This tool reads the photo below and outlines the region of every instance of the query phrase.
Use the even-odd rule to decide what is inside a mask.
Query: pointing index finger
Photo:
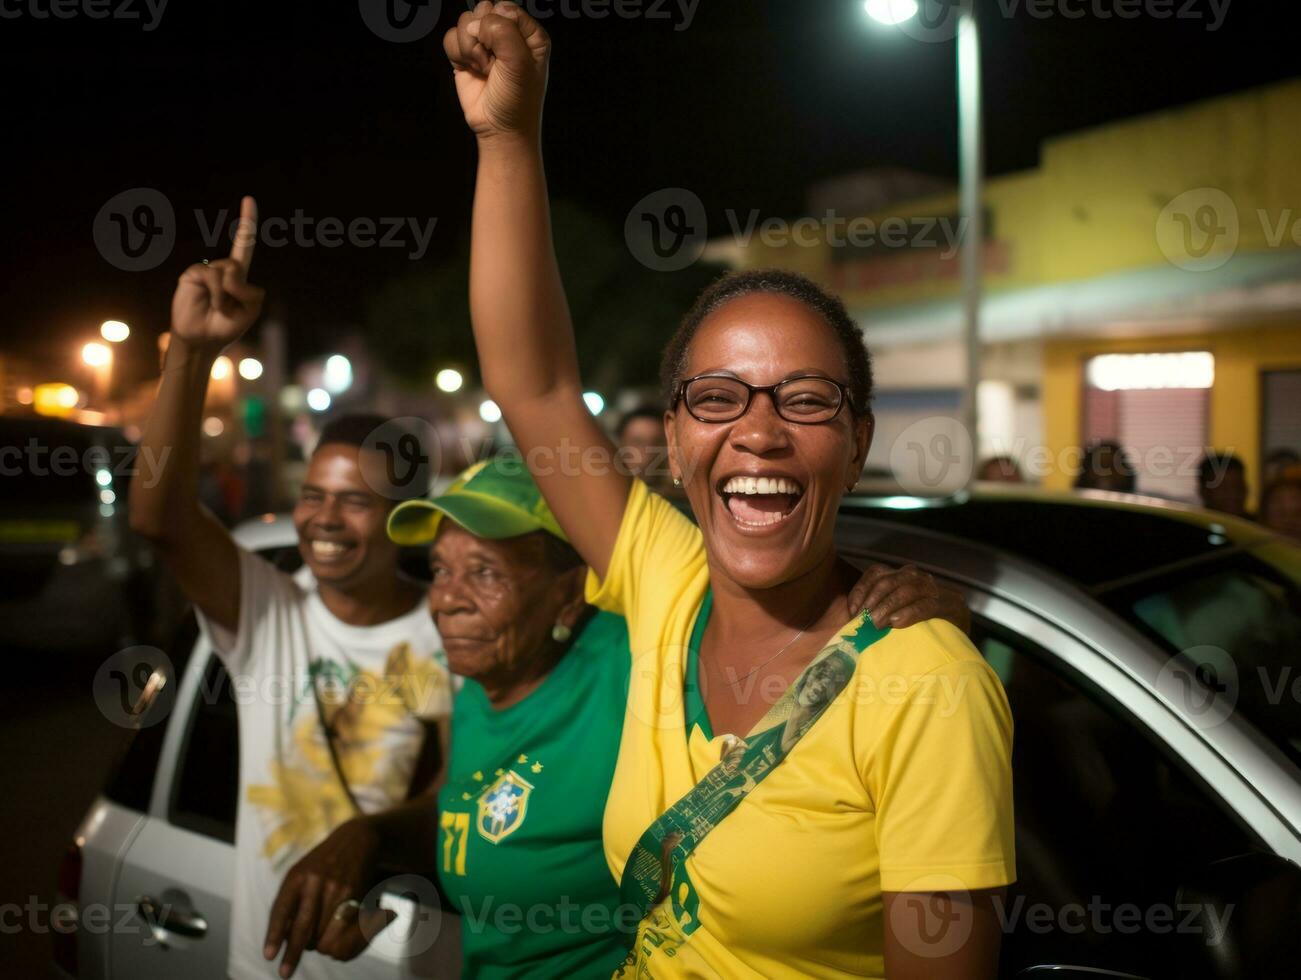
[[[257,219],[258,212],[256,202],[252,196],[244,196],[241,203],[241,212],[236,232],[232,244],[230,258],[238,264],[243,272],[247,274],[252,259],[256,241]]]

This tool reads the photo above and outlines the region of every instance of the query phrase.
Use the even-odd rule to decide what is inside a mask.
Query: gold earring
[[[561,622],[557,622],[553,627],[551,631],[552,638],[558,643],[565,643],[571,638],[572,634],[571,628]]]
[[[681,487],[683,484],[680,478],[675,477],[673,480],[673,487]]]

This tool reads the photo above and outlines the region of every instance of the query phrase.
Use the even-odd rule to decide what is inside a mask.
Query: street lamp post
[[[957,16],[957,55],[961,249],[960,253],[965,377],[962,407],[963,422],[971,438],[974,452],[979,452],[978,415],[978,385],[980,377],[980,346],[979,335],[982,292],[984,220],[982,197],[984,173],[984,141],[982,111],[980,44],[973,0],[944,3],[940,18],[942,24],[929,23],[921,7],[925,0],[866,0],[866,10],[872,18],[888,26],[897,26],[918,18],[922,19],[922,30],[935,39],[947,36],[948,18]]]
[[[958,79],[961,219],[966,223],[961,253],[963,324],[966,377],[963,400],[963,419],[971,438],[974,452],[979,453],[978,387],[980,376],[980,342],[979,337],[982,291],[984,222],[982,195],[984,160],[980,51],[978,29],[973,6],[961,12],[958,30]]]

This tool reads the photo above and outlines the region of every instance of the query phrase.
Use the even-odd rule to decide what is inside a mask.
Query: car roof
[[[1248,521],[1159,498],[1097,491],[1059,491],[1004,484],[977,484],[949,497],[856,494],[843,501],[842,514],[896,522],[989,545],[1040,564],[1087,588],[1098,589],[1163,568],[1232,552],[1273,540],[1272,533]]]
[[[80,445],[131,445],[122,430],[116,426],[90,425],[66,419],[29,415],[0,415],[0,440],[7,443],[26,438],[33,438],[54,442],[70,440]]]
[[[292,547],[297,546],[297,533],[289,516],[266,513],[259,517],[242,522],[233,530],[232,535],[237,544],[247,550],[254,552],[275,548]]]

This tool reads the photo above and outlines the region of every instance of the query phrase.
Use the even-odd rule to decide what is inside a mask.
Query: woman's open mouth
[[[794,512],[804,493],[804,488],[796,481],[782,476],[734,476],[723,481],[718,491],[725,507],[738,526],[749,529],[766,528],[782,523]]]

